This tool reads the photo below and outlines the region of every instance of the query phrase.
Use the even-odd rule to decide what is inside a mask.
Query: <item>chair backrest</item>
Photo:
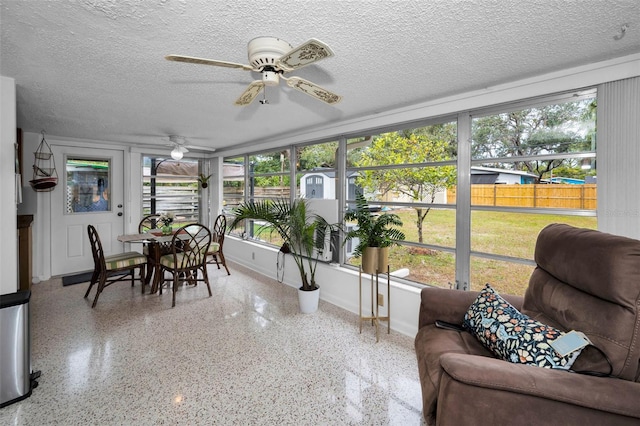
[[[138,228],[138,233],[144,233],[152,229],[157,229],[161,227],[158,224],[158,218],[161,216],[158,214],[151,214],[144,217],[140,222]]]
[[[532,274],[524,299],[522,312],[542,322],[568,331],[575,330],[584,332],[596,347],[602,350],[611,361],[614,375],[627,380],[640,382],[640,241],[593,230],[577,228],[563,224],[553,224],[543,228],[538,237],[535,250],[536,268]],[[609,368],[605,359],[597,350],[587,347],[573,365],[573,369],[608,372]]]
[[[226,217],[220,213],[217,217],[214,223],[212,234],[213,241],[217,242],[219,245],[219,250],[222,250],[226,229]]]
[[[96,270],[100,271],[104,271],[106,267],[104,253],[100,238],[95,227],[89,224],[87,227],[89,239],[91,247],[94,262],[94,266]]]
[[[178,269],[188,269],[202,266],[206,264],[207,252],[212,239],[211,234],[208,228],[201,224],[188,224],[177,230],[173,236],[172,243],[172,253],[174,257],[174,263]]]

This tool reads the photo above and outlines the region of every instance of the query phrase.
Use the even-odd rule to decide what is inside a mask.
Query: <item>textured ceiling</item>
[[[640,52],[640,1],[566,0],[365,1],[347,0],[250,1],[170,0],[12,1],[0,0],[1,37],[0,75],[16,78],[19,125],[23,130],[79,139],[165,145],[168,134],[183,135],[193,144],[219,149],[281,137],[391,109],[563,69]],[[265,35],[276,36],[296,46],[314,36],[332,47],[336,56],[288,74],[302,77],[343,96],[342,102],[332,107],[281,84],[278,88],[267,88],[268,106],[257,101],[244,108],[233,104],[251,81],[261,78],[255,72],[165,61],[166,54],[179,54],[248,64],[246,45],[251,38]],[[624,23],[629,28],[620,40],[614,39]]]

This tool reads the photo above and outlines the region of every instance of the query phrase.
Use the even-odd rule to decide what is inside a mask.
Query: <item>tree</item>
[[[575,152],[590,148],[593,134],[590,130],[594,106],[592,99],[551,105],[476,118],[473,122],[472,158],[484,158],[532,156],[547,154]],[[538,181],[554,169],[566,164],[566,160],[554,159],[550,160],[537,160],[517,161],[513,163],[513,169],[527,171],[538,175]],[[504,167],[501,163],[497,167]]]
[[[338,144],[337,142],[330,142],[328,143],[323,143],[306,146],[298,149],[297,159],[299,166],[298,170],[311,170],[315,168],[325,167],[333,168],[335,167],[336,155]]]
[[[435,139],[443,141],[449,146],[446,149],[447,157],[452,159],[457,157],[457,122],[450,122],[448,123],[436,124],[414,129],[406,130],[399,132],[403,137],[410,137],[412,134],[417,135],[422,135],[426,136],[430,139]]]
[[[255,176],[255,185],[258,187],[265,187],[284,186],[289,184],[289,176],[282,174],[288,171],[290,166],[289,155],[290,150],[286,149],[281,151],[277,151],[256,155],[251,158],[254,173],[260,175],[267,175],[273,172],[273,176]],[[337,141],[306,146],[296,150],[296,164],[291,166],[297,167],[297,170],[311,170],[315,168],[326,167],[335,167]]]
[[[281,174],[288,170],[289,164],[289,150],[282,150],[269,153],[256,155],[251,157],[250,162],[251,163],[250,170],[253,170],[253,173],[260,175],[260,174],[279,173],[278,175],[268,176],[260,176],[254,177],[254,182],[257,187],[267,187],[284,186],[289,184],[289,176]]]
[[[391,191],[398,192],[417,202],[424,203],[433,203],[438,192],[455,185],[456,181],[456,168],[452,166],[437,166],[433,167],[409,167],[363,171],[358,180],[359,184],[369,192],[379,192],[384,195]],[[394,132],[381,135],[373,140],[368,149],[363,150],[356,166],[363,167],[372,166],[412,164],[450,160],[450,141],[430,135],[424,132],[407,132],[403,134]],[[418,241],[423,243],[423,223],[431,208],[415,207],[416,215],[416,224],[418,232]]]

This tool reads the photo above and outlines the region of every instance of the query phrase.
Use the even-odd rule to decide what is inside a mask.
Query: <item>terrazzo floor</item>
[[[59,278],[33,285],[31,299],[32,369],[42,371],[39,385],[27,399],[0,409],[0,425],[422,425],[420,386],[412,338],[394,332],[381,334],[380,343],[375,343],[374,327],[365,326],[359,334],[357,315],[322,301],[316,314],[299,314],[296,289],[229,262],[231,276],[211,265],[209,270],[213,297],[209,298],[205,285],[179,288],[175,309],[171,307],[171,294],[141,294],[139,284],[118,283],[104,290],[95,309],[91,309],[93,291],[88,299],[83,299],[87,283],[63,287]]]

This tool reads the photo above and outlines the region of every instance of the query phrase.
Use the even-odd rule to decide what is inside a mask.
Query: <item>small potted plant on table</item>
[[[170,235],[172,232],[172,224],[175,218],[174,213],[170,212],[164,212],[159,215],[157,222],[161,225],[161,230],[163,235]]]

